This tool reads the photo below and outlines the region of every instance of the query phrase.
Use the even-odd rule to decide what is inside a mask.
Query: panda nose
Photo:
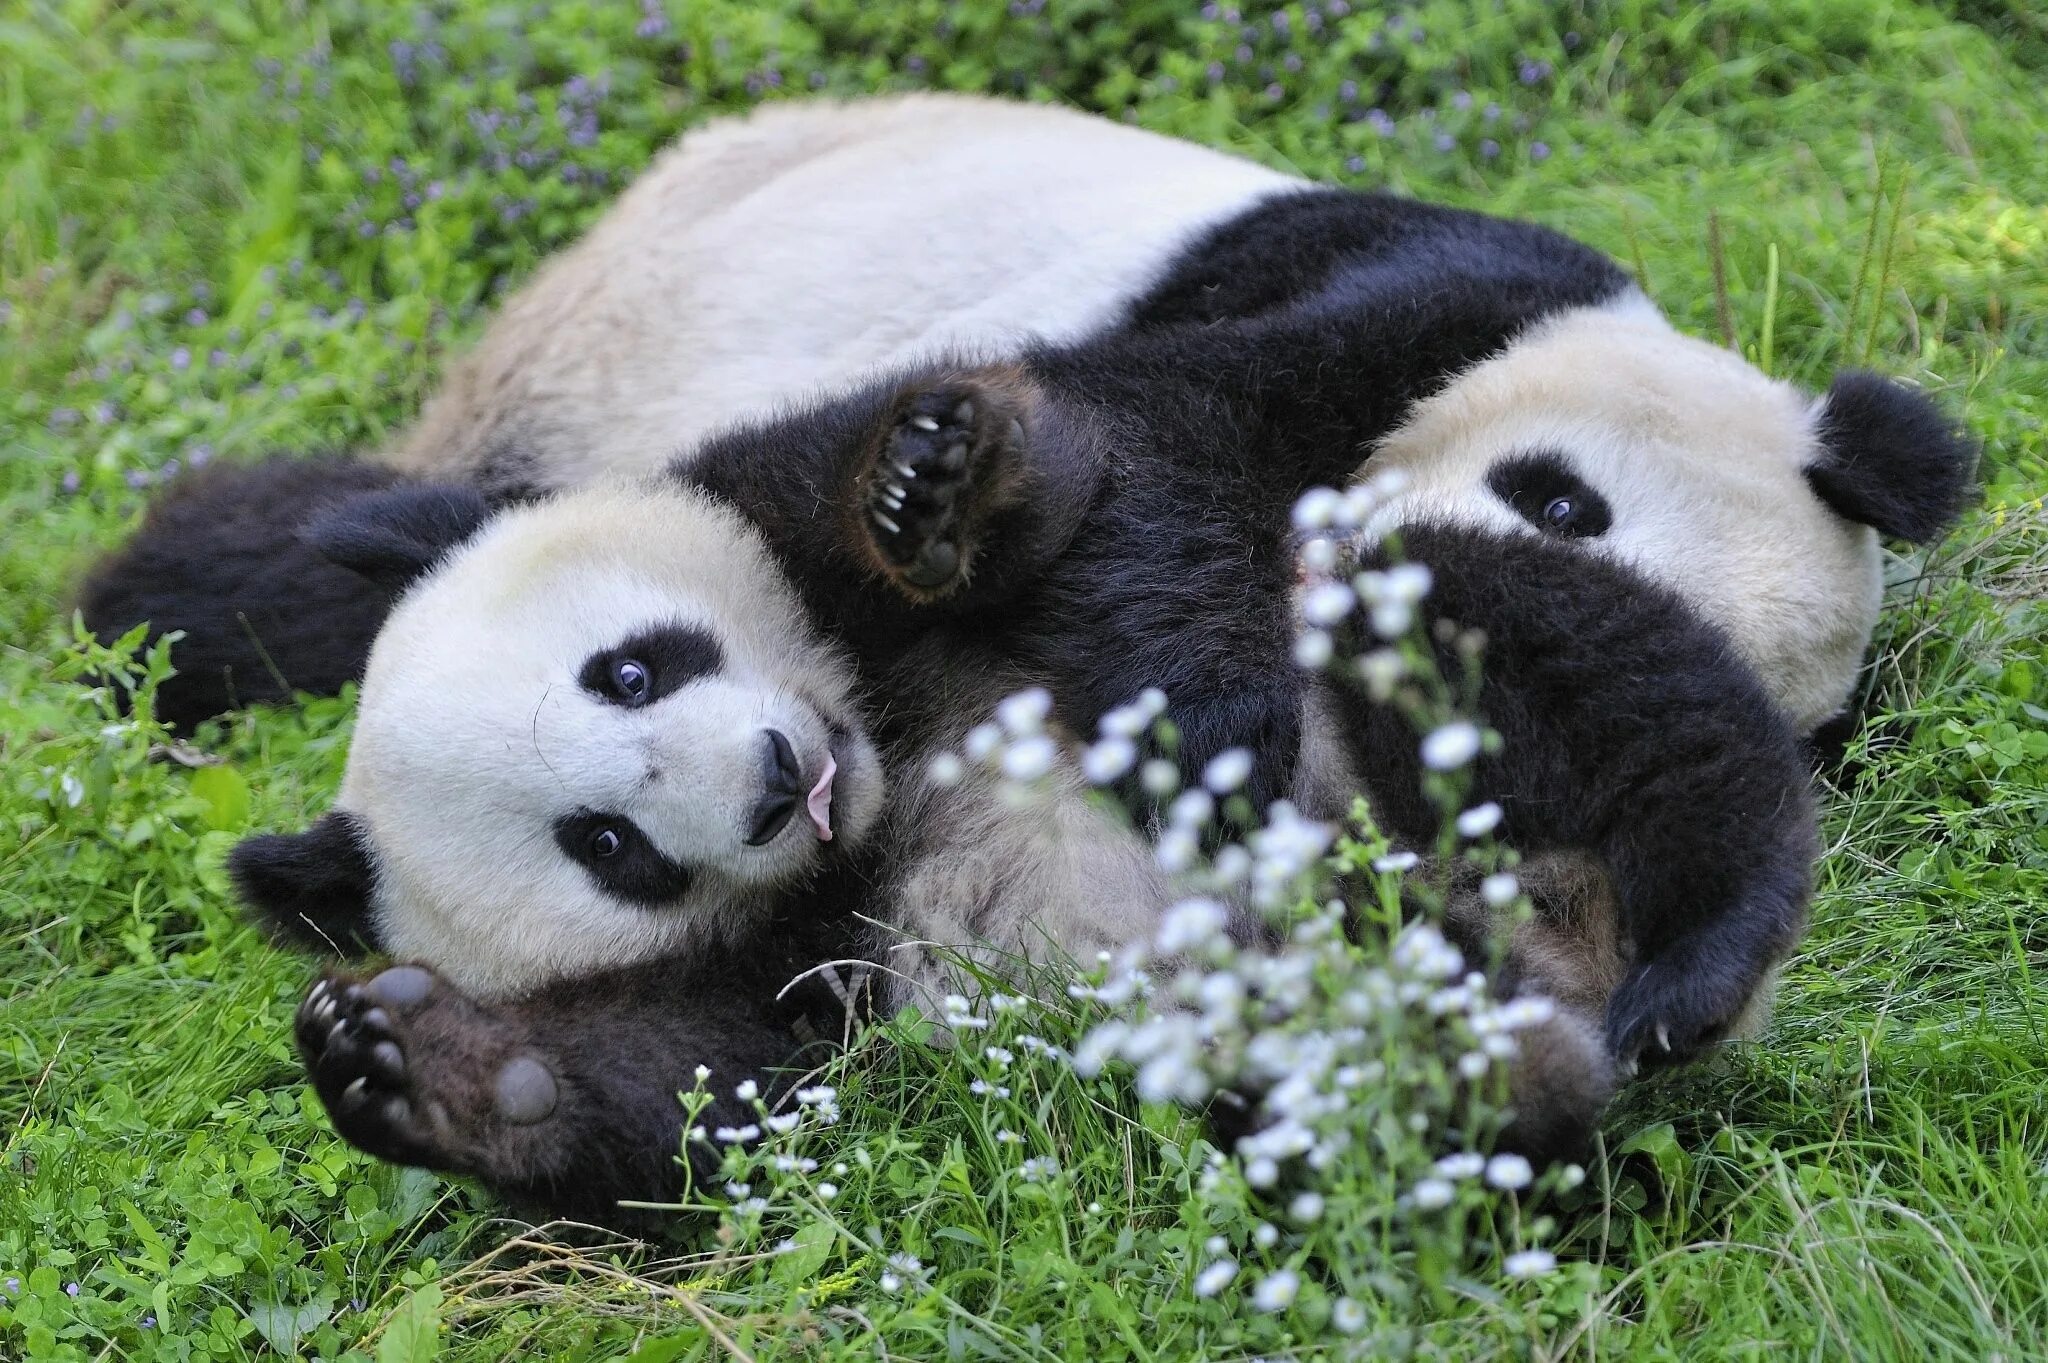
[[[773,728],[764,731],[763,778],[765,792],[753,808],[750,833],[746,840],[747,846],[761,846],[772,840],[787,825],[798,806],[803,793],[801,769],[791,744],[785,735]]]

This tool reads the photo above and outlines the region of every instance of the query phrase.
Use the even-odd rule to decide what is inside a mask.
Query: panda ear
[[[414,484],[350,498],[312,516],[301,533],[323,556],[368,578],[395,594],[403,590],[447,552],[472,536],[490,517],[491,509],[480,491],[462,484]]]
[[[1973,493],[1977,446],[1925,394],[1870,371],[1849,371],[1839,375],[1821,402],[1817,427],[1820,456],[1804,470],[1808,480],[1819,497],[1844,518],[1874,527],[1883,535],[1919,544],[1930,542],[1951,524]]]
[[[361,821],[348,813],[331,810],[304,833],[255,836],[243,841],[232,850],[226,864],[236,888],[276,937],[287,943],[347,956],[378,949],[369,907],[374,874]]]

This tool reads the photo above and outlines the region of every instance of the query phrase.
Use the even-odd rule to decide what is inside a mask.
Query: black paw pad
[[[1022,426],[1009,400],[993,392],[967,385],[949,385],[922,392],[908,399],[879,452],[868,489],[865,507],[869,531],[882,557],[912,586],[929,591],[943,590],[964,575],[969,552],[969,524],[978,490],[995,481],[1008,454],[1022,443]]]

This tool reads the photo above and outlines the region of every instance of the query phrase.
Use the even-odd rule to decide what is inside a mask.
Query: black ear
[[[490,507],[479,490],[461,484],[417,484],[351,498],[313,516],[301,534],[328,559],[364,576],[395,593],[404,589],[449,550],[471,537],[490,518]]]
[[[1950,525],[1973,494],[1978,446],[1924,394],[1883,376],[1865,371],[1847,371],[1838,376],[1826,395],[1818,427],[1821,456],[1805,470],[1809,482],[1824,502],[1848,519],[1874,527],[1883,535],[1919,544],[1932,540]]]
[[[239,892],[276,936],[287,943],[343,955],[354,955],[378,949],[368,903],[374,876],[361,821],[343,811],[330,811],[304,833],[254,836],[239,843],[228,856],[227,868]]]

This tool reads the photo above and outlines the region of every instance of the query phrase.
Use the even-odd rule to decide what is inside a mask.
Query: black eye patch
[[[723,666],[722,648],[713,636],[700,628],[680,624],[660,627],[637,634],[618,645],[590,656],[579,671],[578,682],[586,691],[610,703],[633,709],[653,703],[692,681],[715,672]]]
[[[1487,474],[1488,488],[1540,531],[1563,538],[1592,538],[1605,533],[1612,525],[1612,511],[1604,497],[1581,480],[1563,459],[1550,453],[1517,454],[1494,465]]]
[[[570,859],[586,868],[604,892],[627,902],[652,907],[672,903],[688,893],[692,879],[689,869],[667,858],[628,817],[587,809],[556,819],[553,831],[558,845]]]

